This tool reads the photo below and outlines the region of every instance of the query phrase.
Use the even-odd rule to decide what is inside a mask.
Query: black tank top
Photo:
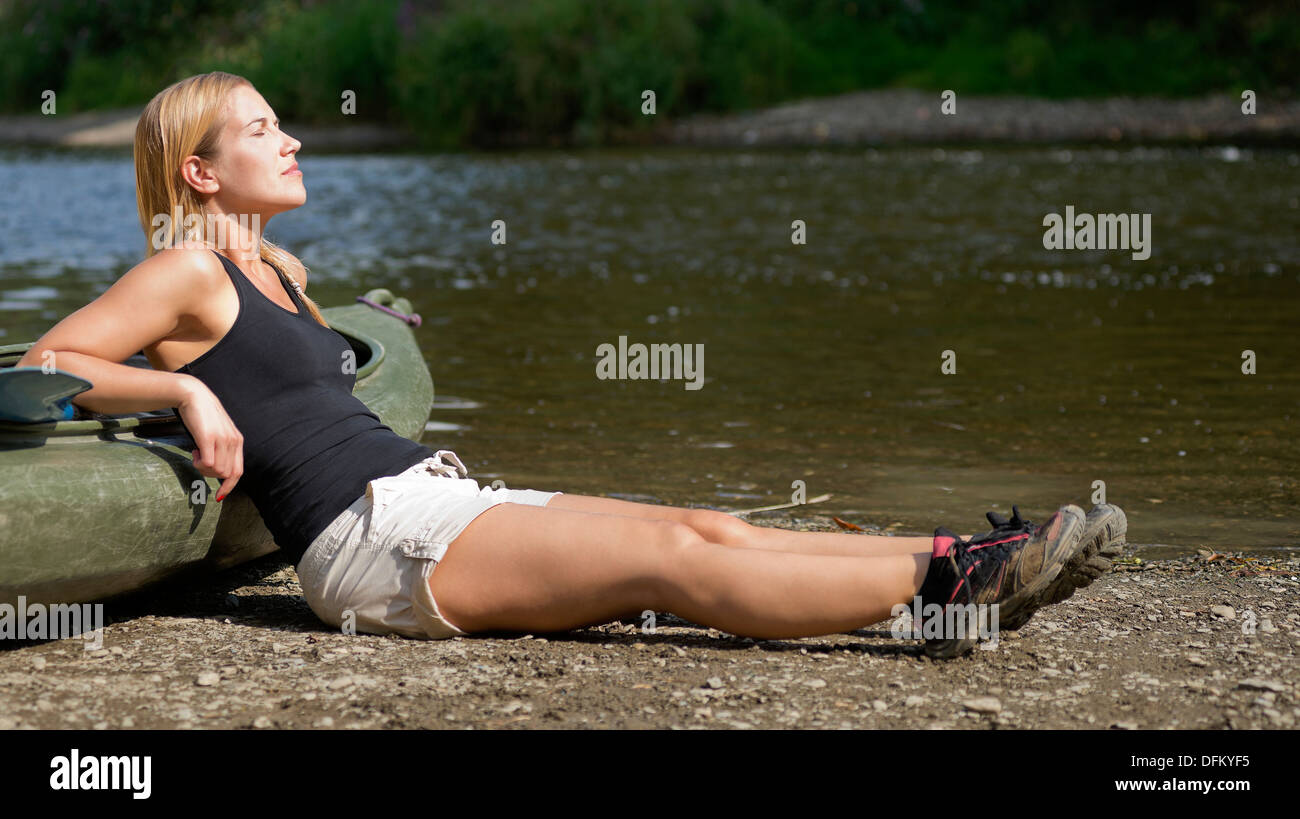
[[[296,315],[267,298],[231,260],[217,254],[239,295],[240,309],[233,326],[209,351],[175,371],[199,378],[217,397],[244,439],[244,473],[235,487],[246,491],[284,555],[297,564],[316,536],[365,491],[368,480],[397,474],[435,453],[426,446],[398,435],[351,393],[357,377],[344,369],[344,354],[352,349],[341,334],[317,322],[272,265],[298,311]]]

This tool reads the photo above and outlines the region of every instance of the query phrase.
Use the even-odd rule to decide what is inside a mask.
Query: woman
[[[119,413],[174,407],[195,441],[194,462],[201,474],[220,479],[219,501],[238,484],[250,495],[281,548],[296,564],[309,606],[326,624],[433,639],[489,630],[560,631],[658,610],[738,635],[773,639],[839,633],[888,619],[898,606],[998,604],[1001,627],[1019,627],[1043,603],[1059,601],[1106,569],[1124,539],[1124,513],[1103,503],[1086,516],[1075,506],[1063,506],[1042,525],[990,517],[994,531],[965,540],[940,527],[933,538],[809,533],[754,527],[728,514],[558,493],[478,487],[453,451],[429,449],[395,434],[350,393],[356,376],[343,364],[350,350],[303,291],[308,273],[295,257],[262,238],[268,219],[305,203],[306,192],[294,158],[301,144],[285,133],[265,99],[242,77],[216,72],[184,79],[155,96],[139,120],[135,141],[138,208],[150,241],[148,257],[89,305],[67,317],[37,342],[18,364],[34,364],[54,350],[59,368],[87,378],[95,386],[74,399],[92,412]],[[957,656],[975,644],[974,632],[927,629],[926,651],[936,657]],[[116,363],[143,349],[155,368],[149,371]]]

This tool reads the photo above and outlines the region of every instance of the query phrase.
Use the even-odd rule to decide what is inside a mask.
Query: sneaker
[[[1046,523],[1030,532],[1025,531],[1017,509],[1013,521],[1007,521],[992,532],[965,540],[943,527],[936,528],[930,567],[918,593],[921,614],[930,603],[942,605],[946,613],[950,607],[998,605],[998,619],[1017,617],[1027,608],[1032,612],[1043,592],[1057,577],[1066,564],[1077,552],[1084,532],[1085,516],[1079,506],[1067,505],[1058,510]],[[945,659],[963,655],[975,645],[980,634],[967,631],[960,638],[954,634],[926,639],[925,653],[932,658]],[[919,628],[926,630],[924,621]]]
[[[1122,508],[1111,504],[1098,504],[1087,514],[1081,546],[1069,559],[1055,581],[1046,588],[1034,605],[1014,615],[1000,617],[999,627],[1008,630],[1017,630],[1027,623],[1037,609],[1044,605],[1059,603],[1073,595],[1075,591],[1088,585],[1111,568],[1113,560],[1120,555],[1126,542],[1127,520]],[[1013,506],[1013,521],[1001,521],[1008,532],[1019,515]],[[1020,521],[1022,525],[1032,531],[1032,522]],[[997,530],[998,522],[990,512],[989,517]]]

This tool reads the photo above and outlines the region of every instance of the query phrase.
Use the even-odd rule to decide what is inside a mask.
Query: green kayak
[[[68,406],[63,392],[38,397],[60,412],[48,417],[69,419],[31,423],[0,419],[0,603],[65,603],[88,602],[136,590],[180,573],[225,568],[270,553],[277,548],[254,506],[238,485],[221,504],[212,500],[221,481],[202,476],[192,464],[193,442],[172,409],[110,416]],[[419,441],[433,401],[433,383],[409,322],[388,312],[411,313],[409,301],[377,288],[350,305],[321,309],[330,326],[345,337],[358,355],[355,393],[385,424],[404,437]],[[32,343],[0,346],[0,375],[9,369],[15,385],[25,380],[12,368]],[[4,401],[22,412],[32,407],[31,395],[19,396],[17,386]],[[192,502],[194,480],[207,482],[207,503]],[[142,352],[123,363],[150,368]]]

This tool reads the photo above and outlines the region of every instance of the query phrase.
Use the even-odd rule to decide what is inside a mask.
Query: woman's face
[[[228,117],[221,134],[217,157],[210,168],[218,184],[217,198],[226,213],[260,213],[264,220],[275,214],[301,206],[306,200],[306,190],[295,160],[301,143],[279,130],[277,117],[262,96],[249,86],[239,85],[231,92],[227,107]]]

